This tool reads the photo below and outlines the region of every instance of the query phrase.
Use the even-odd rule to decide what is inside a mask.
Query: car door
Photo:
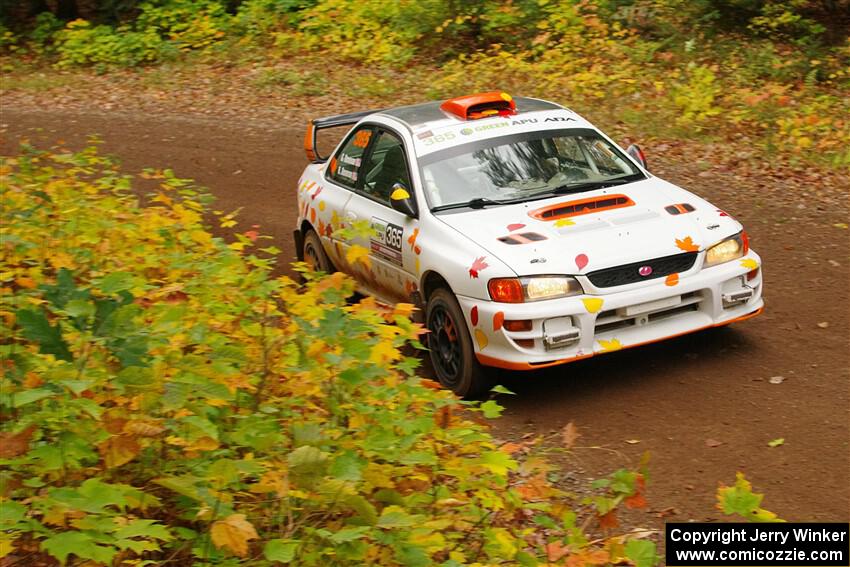
[[[358,276],[346,260],[346,253],[350,244],[347,240],[339,235],[338,230],[348,228],[345,219],[345,208],[360,181],[363,159],[371,141],[374,129],[372,125],[363,125],[352,130],[329,161],[325,170],[325,179],[324,188],[318,196],[314,193],[311,197],[314,202],[312,207],[317,213],[311,213],[311,222],[321,236],[325,250],[335,266],[340,270],[355,276]]]
[[[416,289],[416,240],[419,224],[418,220],[394,209],[391,205],[391,197],[397,189],[403,189],[414,199],[415,194],[411,184],[409,162],[402,138],[397,134],[383,127],[376,127],[361,170],[362,177],[345,208],[346,221],[367,221],[371,230],[366,234],[359,234],[354,237],[355,243],[369,250],[370,268],[361,270],[361,277],[371,292],[383,299],[391,301],[410,301],[411,292]]]

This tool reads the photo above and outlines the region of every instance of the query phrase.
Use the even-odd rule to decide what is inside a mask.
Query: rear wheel
[[[441,288],[435,291],[429,299],[426,308],[426,325],[429,330],[428,343],[431,361],[438,379],[442,385],[464,398],[475,398],[485,393],[489,385],[489,380],[484,369],[476,359],[471,337],[458,302],[450,291]]]
[[[308,229],[304,235],[303,252],[303,257],[306,264],[314,271],[329,273],[335,271],[323,248],[320,238],[314,230]]]

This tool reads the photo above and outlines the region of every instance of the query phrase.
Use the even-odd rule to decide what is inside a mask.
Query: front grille
[[[586,275],[593,285],[600,288],[619,286],[662,277],[672,274],[686,271],[694,265],[697,257],[697,252],[688,252],[594,271]],[[648,271],[646,275],[641,274]]]

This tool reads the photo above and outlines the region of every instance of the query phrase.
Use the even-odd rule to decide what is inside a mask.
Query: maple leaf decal
[[[407,241],[411,248],[411,250],[415,250],[416,244],[416,240],[419,234],[419,228],[415,228],[412,233],[408,238]]]
[[[699,251],[699,246],[695,244],[690,236],[688,236],[683,239],[676,239],[675,241],[678,248],[686,252],[695,252]]]
[[[484,261],[487,256],[481,256],[483,257],[476,258],[469,269],[469,274],[471,278],[476,279],[479,277],[479,272],[483,270],[490,266]]]

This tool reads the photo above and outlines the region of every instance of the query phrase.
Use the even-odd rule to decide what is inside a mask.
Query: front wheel
[[[463,398],[475,398],[485,393],[490,385],[484,369],[476,359],[471,337],[458,302],[450,291],[438,288],[429,298],[426,308],[426,326],[429,330],[428,343],[432,365],[441,384]]]

